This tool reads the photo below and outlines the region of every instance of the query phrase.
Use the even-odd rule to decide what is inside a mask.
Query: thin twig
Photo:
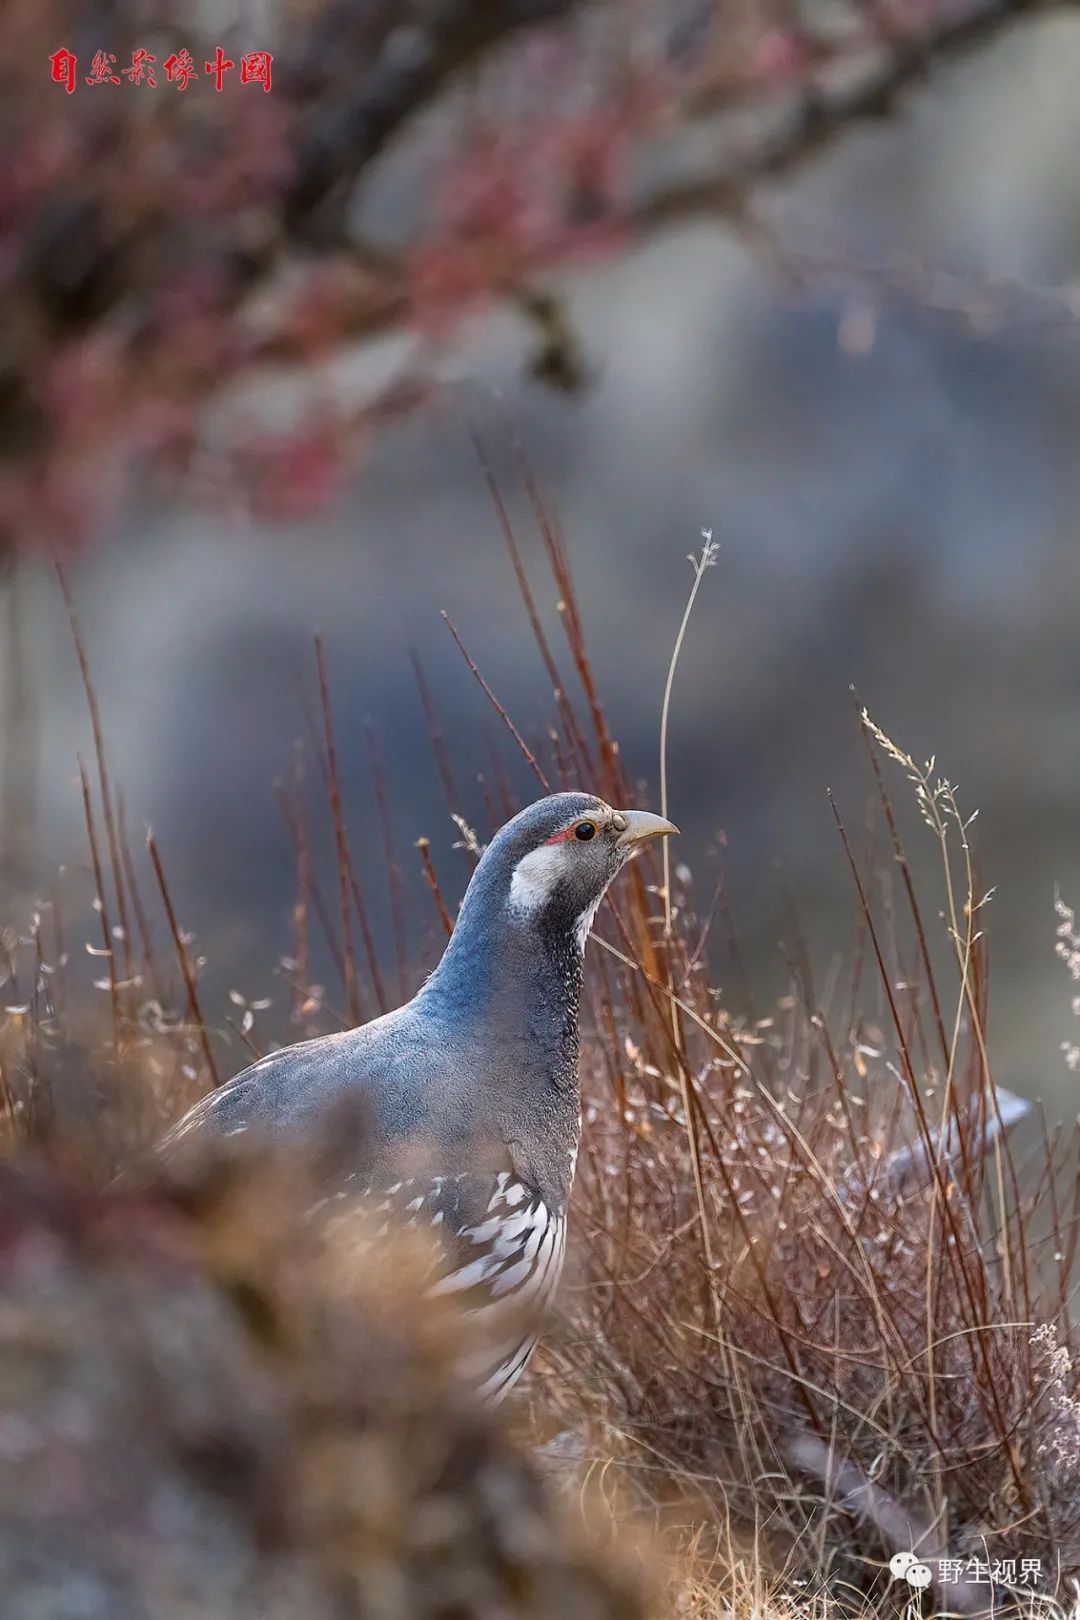
[[[321,634],[314,636],[321,710],[323,719],[325,755],[328,775],[330,805],[336,845],[342,936],[342,955],[347,1008],[351,1022],[355,1025],[362,1021],[351,922],[348,849],[341,799],[332,711]]]
[[[297,854],[296,895],[292,909],[294,970],[292,976],[292,1017],[295,1023],[300,1021],[306,999],[306,988],[311,978],[310,961],[309,898],[311,885],[310,850],[306,807],[303,800],[304,760],[302,745],[298,742],[295,748],[293,782],[296,802],[295,816],[290,824],[293,828]]]
[[[472,674],[507,728],[546,794],[551,792],[550,785],[533,754],[518,731],[506,710],[497,698],[466,649],[456,628],[446,611],[442,610],[441,615]]]
[[[126,883],[130,894],[141,946],[152,989],[159,1002],[163,1002],[163,989],[158,968],[149,921],[140,894],[127,828],[123,796],[118,796],[117,809],[118,836]]]
[[[197,1032],[209,1073],[212,1087],[216,1090],[221,1082],[199,1001],[195,972],[189,957],[183,935],[178,923],[153,831],[147,829],[146,844],[154,870],[185,986],[189,1021]]]
[[[364,725],[364,737],[369,759],[383,844],[395,951],[395,960],[399,995],[403,1001],[407,995],[407,941],[401,870],[397,857],[387,785],[387,775],[378,737],[373,726],[369,722]]]
[[[425,880],[433,896],[445,931],[448,938],[452,935],[454,924],[443,898],[430,853],[430,842],[425,836],[417,840],[416,846],[420,853]]]
[[[660,795],[660,814],[666,818],[668,813],[667,751],[670,706],[674,680],[688,624],[706,569],[714,563],[716,551],[711,531],[703,531],[703,544],[700,556],[690,555],[694,576],[669,663],[662,704],[659,749]],[[670,1010],[673,1037],[679,1057],[679,1069],[685,1121],[700,1222],[703,1252],[710,1279],[710,1297],[715,1302],[715,1294],[712,1288],[713,1255],[702,1173],[700,1149],[691,1098],[689,1068],[676,999],[673,994]],[[667,840],[662,841],[664,927],[666,967],[669,989],[674,993],[674,964],[672,958],[672,910],[670,853]]]
[[[344,983],[344,964],[340,942],[336,935],[328,903],[312,870],[310,860],[300,852],[307,847],[307,836],[306,825],[301,822],[302,808],[294,805],[282,785],[277,783],[277,795],[282,814],[297,851],[298,863],[305,861],[307,876],[307,889],[338,976]],[[340,1020],[343,1027],[347,1021],[344,1016]]]
[[[409,654],[417,684],[422,708],[449,811],[453,813],[462,809],[462,800],[458,790],[445,738],[426,673],[416,650],[412,649]]]
[[[718,546],[713,542],[711,530],[702,530],[703,547],[700,555],[691,554],[689,558],[694,574],[692,586],[686,603],[669,664],[662,703],[659,750],[660,798],[660,814],[667,819],[668,813],[667,749],[670,706],[674,680],[687,628],[706,569],[714,565]],[[664,893],[664,938],[670,942],[672,935],[672,916],[669,843],[665,838],[662,853]]]
[[[108,965],[109,987],[112,1016],[114,1052],[118,1062],[121,1054],[121,1017],[113,938],[109,923],[108,902],[104,889],[97,835],[94,821],[89,781],[82,757],[77,757],[88,842],[90,848],[96,903],[102,929],[104,952]]]
[[[80,624],[63,561],[57,556],[54,560],[55,570],[64,601],[89,712],[98,776],[101,805],[106,831],[110,864],[116,896],[125,981],[130,982],[134,976],[120,845],[114,814],[107,759],[99,707]]]

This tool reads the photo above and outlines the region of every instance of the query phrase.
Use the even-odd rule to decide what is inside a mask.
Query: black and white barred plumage
[[[565,1217],[511,1171],[502,1171],[490,1178],[467,1172],[429,1178],[409,1176],[379,1188],[348,1186],[317,1204],[310,1213],[322,1217],[331,1231],[338,1220],[346,1220],[357,1197],[375,1242],[396,1230],[420,1230],[431,1244],[432,1271],[427,1290],[432,1296],[448,1296],[482,1328],[482,1350],[464,1369],[482,1396],[494,1403],[506,1395],[524,1369],[539,1337],[539,1328],[556,1292],[565,1254]],[[339,1216],[334,1211],[339,1201],[345,1207]]]

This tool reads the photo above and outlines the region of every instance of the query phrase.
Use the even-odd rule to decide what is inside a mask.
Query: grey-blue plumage
[[[451,939],[437,968],[407,1004],[358,1028],[284,1048],[250,1066],[194,1107],[165,1138],[166,1152],[205,1130],[225,1135],[252,1132],[279,1141],[300,1141],[352,1103],[362,1120],[346,1174],[319,1203],[353,1191],[387,1219],[433,1228],[445,1261],[433,1291],[459,1294],[471,1310],[519,1304],[518,1334],[480,1381],[488,1397],[499,1399],[520,1373],[536,1339],[535,1324],[557,1283],[565,1245],[565,1221],[579,1141],[578,1019],[584,943],[596,909],[611,881],[641,840],[676,831],[671,823],[642,811],[618,811],[592,795],[562,792],[532,804],[499,830],[473,872]]]

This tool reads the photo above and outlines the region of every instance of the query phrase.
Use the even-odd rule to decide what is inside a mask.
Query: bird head
[[[426,1012],[447,1018],[454,1036],[486,1019],[484,1038],[490,1040],[492,1027],[511,1033],[526,1027],[535,1046],[548,1028],[552,1041],[565,1056],[568,1031],[575,1031],[582,950],[597,909],[611,881],[646,840],[677,832],[675,825],[661,816],[633,809],[617,810],[593,794],[558,793],[533,803],[502,826],[488,844],[472,876],[444,956],[419,993]]]
[[[598,797],[582,793],[558,793],[533,803],[504,825],[489,844],[473,879],[515,922],[538,926],[546,932],[574,934],[582,947],[599,903],[612,879],[645,841],[678,832],[673,823],[658,815],[635,809],[617,810]]]

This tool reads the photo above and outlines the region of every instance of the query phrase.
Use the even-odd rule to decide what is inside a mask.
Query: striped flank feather
[[[437,1274],[428,1291],[433,1296],[452,1296],[466,1314],[484,1325],[489,1346],[485,1359],[467,1370],[483,1397],[493,1403],[501,1399],[520,1376],[537,1341],[542,1319],[554,1296],[565,1256],[565,1219],[511,1171],[501,1171],[491,1179],[470,1173],[429,1178],[405,1178],[383,1187],[365,1187],[359,1196],[376,1217],[384,1217],[373,1235],[381,1239],[394,1227],[430,1230],[436,1244]],[[311,1211],[330,1213],[335,1202],[357,1196],[350,1186],[322,1201]]]

